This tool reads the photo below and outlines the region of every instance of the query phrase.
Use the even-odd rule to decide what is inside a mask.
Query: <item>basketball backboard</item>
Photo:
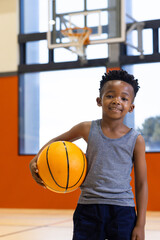
[[[62,0],[48,0],[48,32],[47,36],[48,42],[48,48],[50,49],[63,47],[75,52],[79,55],[83,55],[83,50],[78,48],[83,48],[84,45],[110,43],[125,42],[125,0],[102,0],[96,2],[100,3],[96,6],[94,6],[94,1],[89,0],[85,0],[75,1],[76,0],[63,1],[63,5],[58,9]],[[74,4],[78,4],[82,3],[82,7],[78,9],[73,7]],[[71,4],[71,12],[69,9],[68,4]],[[65,4],[67,4],[67,9],[65,12]],[[81,34],[88,40],[86,42]],[[75,50],[72,50],[74,46]]]

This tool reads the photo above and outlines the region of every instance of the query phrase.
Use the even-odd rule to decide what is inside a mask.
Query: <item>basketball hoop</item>
[[[68,37],[70,41],[72,44],[71,48],[72,47],[75,47],[76,49],[75,53],[76,52],[79,56],[84,56],[84,45],[85,45],[89,44],[90,40],[89,41],[89,37],[92,32],[92,30],[90,28],[86,27],[81,28],[77,27],[73,27],[75,28],[66,28],[65,30],[61,30],[61,32],[64,36]],[[71,51],[73,51],[72,49]]]

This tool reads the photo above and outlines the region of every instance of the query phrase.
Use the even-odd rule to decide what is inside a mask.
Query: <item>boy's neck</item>
[[[110,138],[117,138],[121,137],[126,134],[130,131],[130,127],[129,129],[126,125],[125,126],[122,120],[113,121],[111,120],[102,118],[101,123],[101,128],[104,134],[105,135]]]

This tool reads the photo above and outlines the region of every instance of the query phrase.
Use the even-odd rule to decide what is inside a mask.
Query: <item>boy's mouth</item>
[[[110,110],[114,112],[120,112],[123,111],[119,108],[115,107],[109,107],[109,111]]]

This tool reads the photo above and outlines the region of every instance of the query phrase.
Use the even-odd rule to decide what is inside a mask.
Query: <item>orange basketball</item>
[[[82,183],[83,182],[86,175],[87,167],[87,161],[85,156],[81,149],[78,147],[73,143],[65,141],[59,141],[51,144],[45,148],[43,150],[40,154],[37,163],[38,168],[40,176],[47,188],[51,190],[56,192],[63,193],[70,192],[76,190]]]

